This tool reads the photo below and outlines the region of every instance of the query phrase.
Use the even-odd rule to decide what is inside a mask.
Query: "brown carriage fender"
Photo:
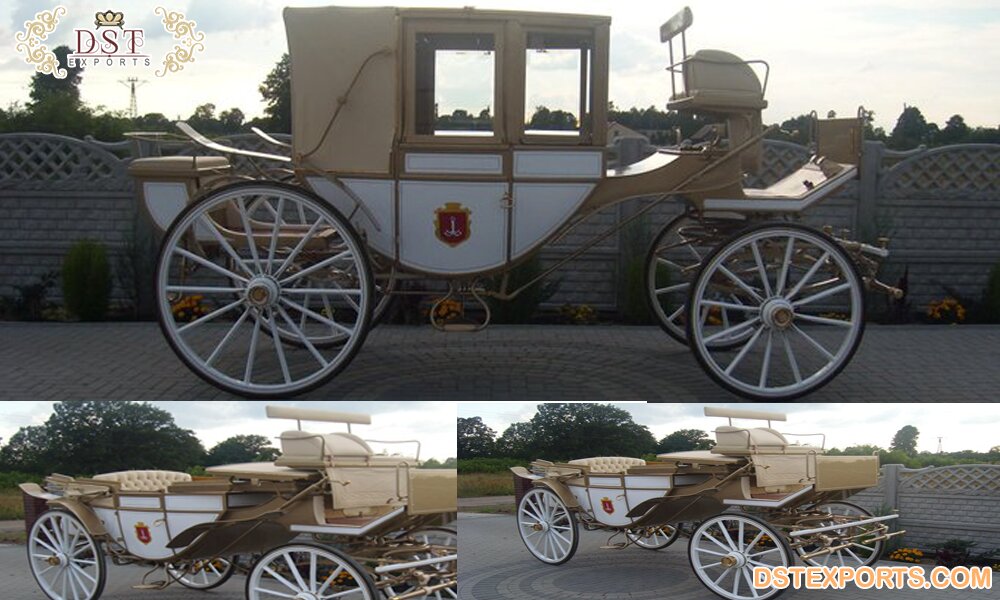
[[[580,508],[580,506],[573,494],[561,483],[545,479],[540,479],[533,482],[533,486],[546,488],[555,493],[566,506],[571,509]]]
[[[69,512],[83,523],[86,529],[92,536],[96,537],[107,536],[108,534],[102,522],[89,507],[77,501],[69,499],[61,498],[47,501],[50,509],[62,509]]]

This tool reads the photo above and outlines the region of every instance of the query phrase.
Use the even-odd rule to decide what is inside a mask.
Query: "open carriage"
[[[530,471],[519,466],[511,470],[518,476],[532,480],[532,487],[521,499],[516,514],[518,531],[528,551],[540,561],[557,566],[569,560],[577,549],[580,528],[611,532],[608,547],[621,549],[632,545],[656,551],[673,543],[683,533],[690,536],[688,555],[696,576],[712,592],[731,600],[774,598],[782,589],[752,589],[752,568],[790,566],[797,558],[811,566],[867,566],[877,562],[888,539],[905,532],[890,530],[888,523],[899,515],[875,516],[844,498],[878,483],[878,456],[825,456],[822,447],[788,442],[787,436],[771,428],[771,420],[786,420],[783,414],[754,411],[705,408],[705,415],[729,418],[729,424],[715,429],[716,443],[712,450],[660,454],[655,462],[626,457],[592,457],[560,463],[539,460],[532,463]],[[768,427],[733,427],[732,418],[768,420]]]
[[[670,51],[671,109],[707,116],[718,123],[690,139],[622,168],[607,169],[609,26],[608,17],[482,10],[478,9],[288,8],[284,13],[291,57],[292,144],[258,131],[274,152],[243,151],[211,141],[181,122],[178,127],[216,156],[141,158],[131,164],[148,214],[164,233],[156,277],[160,326],[173,349],[193,371],[218,387],[247,396],[290,395],[322,385],[347,365],[392,296],[429,293],[419,286],[430,279],[448,287],[438,304],[450,299],[481,308],[479,321],[442,322],[436,305],[428,314],[438,329],[478,330],[489,322],[488,297],[507,301],[669,199],[683,202],[684,214],[664,226],[648,252],[646,286],[649,300],[664,329],[691,349],[708,374],[729,390],[754,398],[792,398],[823,386],[847,364],[862,338],[865,288],[896,292],[874,278],[886,249],[844,239],[796,222],[797,215],[858,175],[862,118],[817,120],[815,156],[802,168],[766,189],[743,188],[743,174],[759,166],[765,132],[760,122],[766,88],[754,68],[768,65],[714,49],[687,55],[685,33],[693,18],[686,7],[659,30]],[[598,235],[532,281],[514,290],[509,273],[545,244],[562,237],[598,211],[633,197],[649,201],[612,229]],[[556,84],[567,97],[557,119],[530,112]],[[232,160],[255,165],[253,178],[233,174]],[[681,57],[674,61],[676,41],[681,40]]]
[[[30,530],[27,543],[30,569],[44,594],[52,600],[97,600],[104,590],[108,557],[114,564],[140,564],[150,569],[136,589],[162,589],[176,582],[193,589],[210,589],[225,583],[237,568],[247,572],[246,595],[247,600],[300,599],[404,600],[418,598],[457,598],[457,538],[455,530],[443,527],[456,513],[456,471],[418,468],[419,442],[399,442],[417,444],[417,457],[374,454],[366,441],[350,432],[350,424],[369,424],[367,415],[268,406],[269,417],[348,423],[347,433],[314,434],[295,429],[281,434],[282,455],[273,463],[246,463],[209,468],[212,477],[193,479],[189,474],[165,471],[130,471],[102,474],[85,479],[52,474],[44,487],[23,483],[25,493],[48,500],[49,510],[41,515]]]

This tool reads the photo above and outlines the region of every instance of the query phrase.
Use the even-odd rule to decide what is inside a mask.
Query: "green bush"
[[[64,298],[67,310],[82,321],[102,321],[107,311],[111,287],[111,272],[105,248],[102,243],[89,240],[80,240],[71,247],[64,260],[62,269]]]
[[[484,458],[458,459],[458,469],[459,473],[503,473],[509,471],[510,467],[521,466],[527,466],[528,462],[522,459],[505,457],[503,458]]]
[[[653,324],[653,315],[650,309],[645,286],[644,276],[647,266],[645,261],[651,238],[648,220],[644,215],[624,228],[621,234],[621,243],[623,255],[619,280],[619,302],[622,319],[628,324]]]
[[[988,278],[987,283],[983,296],[982,308],[984,321],[990,323],[1000,323],[1000,263],[997,263],[991,270]]]
[[[17,489],[18,484],[31,482],[42,484],[43,478],[39,476],[21,472],[12,471],[10,472],[0,472],[0,490],[10,490]]]
[[[495,298],[485,298],[491,312],[491,322],[497,324],[520,324],[527,323],[538,309],[539,305],[551,298],[557,290],[559,285],[559,280],[547,281],[543,279],[526,289],[514,298],[510,300],[502,300]],[[536,253],[510,271],[508,277],[507,292],[513,292],[537,277],[544,271],[539,255]],[[492,283],[489,287],[494,290],[499,290],[504,276],[500,275],[493,279]]]

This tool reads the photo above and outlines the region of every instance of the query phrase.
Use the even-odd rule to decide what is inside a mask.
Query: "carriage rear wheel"
[[[579,541],[578,528],[575,516],[556,493],[546,488],[537,487],[530,490],[523,497],[518,507],[518,531],[523,542],[531,554],[541,561],[553,565],[563,564],[574,555]]]
[[[317,600],[331,598],[350,600],[376,600],[379,596],[367,572],[353,559],[336,549],[319,545],[302,543],[280,546],[262,556],[253,566],[246,582],[246,600],[273,600],[277,598],[291,598],[301,600]]]
[[[229,580],[235,571],[235,562],[222,558],[211,558],[166,564],[166,568],[168,573],[172,578],[185,587],[197,590],[209,590],[221,586]]]
[[[81,521],[69,512],[61,510],[50,510],[39,517],[30,530],[27,543],[27,551],[31,572],[44,594],[51,600],[95,600],[100,597],[105,586],[107,569],[104,555],[98,543],[89,533]]]
[[[831,566],[846,566],[855,568],[874,564],[880,559],[884,548],[884,542],[865,539],[876,537],[874,534],[866,536],[865,526],[853,526],[846,522],[844,528],[835,530],[830,534],[834,539],[834,545],[841,545],[836,538],[847,539],[848,547],[820,556],[802,559],[807,565],[824,567]],[[832,525],[842,521],[839,517],[848,517],[848,519],[861,519],[873,517],[872,513],[861,507],[852,503],[840,501],[833,501],[812,506],[811,510],[831,513],[831,519],[817,522],[815,526]],[[800,557],[810,554],[822,549],[821,545],[803,545],[796,549]]]
[[[244,182],[223,187],[188,206],[171,225],[161,246],[157,271],[157,304],[160,326],[171,347],[186,365],[202,378],[222,389],[249,397],[269,397],[301,393],[325,383],[348,364],[362,344],[369,328],[373,299],[373,279],[365,248],[349,222],[334,208],[313,193],[290,185],[271,182]]]
[[[689,293],[687,331],[694,355],[705,371],[720,385],[743,396],[761,400],[794,398],[814,391],[829,382],[848,363],[859,345],[864,330],[864,298],[861,277],[854,262],[837,241],[821,232],[803,225],[782,223],[755,225],[716,248],[706,259]],[[696,318],[707,311],[724,308],[743,317],[738,322]],[[734,348],[717,348],[712,343],[732,338],[742,332],[750,334]]]
[[[691,284],[702,262],[711,250],[709,244],[723,232],[745,222],[741,219],[698,218],[690,213],[684,213],[669,221],[651,242],[646,259],[644,277],[644,285],[648,304],[652,313],[663,330],[680,343],[688,345],[686,326],[687,317],[686,305]],[[724,308],[705,308],[699,318],[707,319],[711,314],[727,324],[732,320],[734,324],[744,319],[742,313]],[[711,345],[716,348],[731,347],[745,340],[751,333],[744,331],[737,331],[732,339],[721,339],[713,341]]]
[[[772,587],[758,590],[752,586],[753,568],[758,567],[771,568],[791,565],[791,552],[784,538],[779,531],[758,518],[738,513],[727,513],[710,518],[699,525],[692,534],[688,554],[691,565],[697,577],[713,593],[729,600],[768,600],[781,594],[785,589]]]
[[[680,532],[679,527],[667,525],[659,526],[644,527],[635,529],[627,529],[625,532],[628,539],[634,544],[644,549],[657,551],[665,548],[671,545],[678,539]]]

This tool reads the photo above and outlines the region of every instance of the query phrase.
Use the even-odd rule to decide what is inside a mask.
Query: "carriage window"
[[[571,35],[544,33],[530,33],[527,38],[525,96],[525,133],[530,134],[561,135],[579,135],[590,111],[589,68],[591,57],[591,44],[589,38]]]
[[[495,43],[493,34],[466,34],[416,33],[416,75],[415,130],[418,135],[491,136],[494,131],[494,89],[496,65]]]

